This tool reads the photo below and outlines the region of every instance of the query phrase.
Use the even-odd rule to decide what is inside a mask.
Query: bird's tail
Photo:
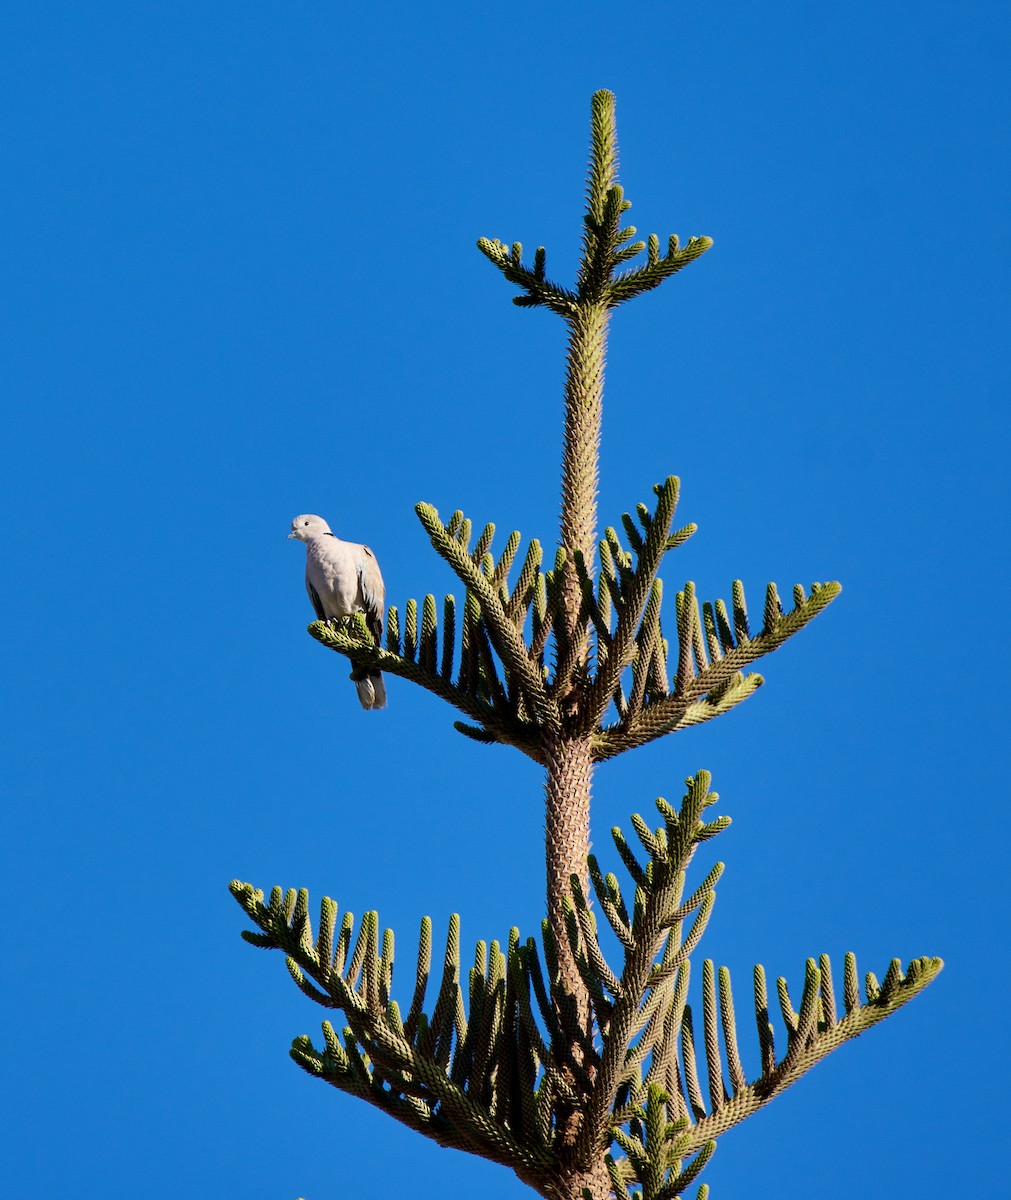
[[[387,704],[387,698],[384,680],[381,672],[374,670],[364,671],[359,675],[356,671],[351,677],[355,683],[360,703],[364,710],[384,709]]]

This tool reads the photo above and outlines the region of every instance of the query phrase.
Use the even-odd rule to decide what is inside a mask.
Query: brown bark
[[[593,1033],[589,995],[565,935],[564,904],[571,895],[571,876],[576,875],[588,893],[587,857],[590,849],[590,804],[593,767],[590,735],[579,720],[588,670],[589,632],[579,621],[582,597],[573,557],[579,552],[591,571],[597,536],[597,496],[608,319],[606,299],[582,293],[569,316],[561,501],[560,544],[567,553],[562,585],[566,647],[557,644],[554,692],[562,713],[562,731],[546,735],[546,858],[548,923],[557,949],[560,979],[555,998],[563,1033],[567,1025],[578,1043],[567,1048],[592,1077]],[[591,1165],[579,1169],[572,1160],[581,1118],[580,1106],[556,1112],[558,1170],[543,1193],[555,1200],[582,1200],[585,1187],[596,1200],[606,1200],[611,1193],[602,1151]],[[614,174],[613,98],[602,94],[594,109],[594,150],[591,162],[590,211],[600,210]],[[591,242],[584,242],[584,270],[590,270]]]
[[[568,994],[575,998],[580,1028],[589,1036],[589,1003],[585,988],[568,945],[564,920],[564,901],[571,896],[570,877],[576,873],[584,882],[587,878],[592,764],[589,738],[560,739],[548,749],[546,786],[546,847],[547,903],[549,923],[558,951],[562,984]]]
[[[561,543],[568,551],[580,550],[590,565],[597,535],[597,495],[608,318],[608,310],[604,302],[583,303],[571,319],[567,363],[565,428],[562,473]]]
[[[569,654],[557,654],[555,688],[563,716],[563,731],[549,736],[546,751],[546,860],[548,920],[558,952],[560,985],[556,998],[561,1024],[578,1027],[582,1048],[570,1047],[592,1075],[592,1023],[589,997],[565,934],[564,904],[571,895],[571,875],[579,876],[585,894],[588,890],[587,856],[590,848],[590,805],[593,766],[590,736],[578,728],[589,650],[588,630],[578,624],[581,595],[572,555],[580,551],[589,569],[595,547],[602,402],[608,313],[603,304],[585,304],[571,319],[568,361],[560,539],[568,557],[562,586]],[[606,1200],[612,1192],[602,1156],[586,1169],[566,1166],[566,1151],[574,1148],[581,1117],[578,1107],[557,1112],[559,1170],[545,1194],[556,1200],[583,1200],[583,1188],[589,1188],[594,1200]],[[568,679],[557,676],[564,658],[572,667]]]
[[[548,920],[558,949],[562,987],[574,1003],[580,1029],[590,1036],[589,999],[565,937],[564,902],[571,894],[571,875],[577,874],[587,892],[587,857],[590,845],[590,801],[593,764],[589,734],[575,731],[585,678],[589,647],[588,630],[578,625],[581,595],[572,560],[574,552],[580,551],[589,567],[596,539],[596,499],[608,312],[603,304],[582,304],[571,320],[567,372],[560,539],[568,555],[563,584],[566,634],[576,653],[557,653],[557,668],[565,658],[574,668],[569,679],[555,678],[554,685],[565,723],[560,734],[549,734],[546,749],[546,852]]]
[[[589,1169],[567,1171],[564,1167],[560,1169],[555,1177],[550,1180],[542,1190],[542,1194],[550,1200],[584,1200],[583,1189],[588,1189],[594,1200],[607,1200],[613,1194],[606,1166],[601,1155],[599,1162],[591,1165]]]

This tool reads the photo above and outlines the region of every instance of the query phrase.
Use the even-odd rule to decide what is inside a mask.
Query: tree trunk
[[[575,1020],[585,1040],[589,1040],[591,1031],[588,995],[571,952],[565,930],[564,901],[571,896],[571,875],[578,874],[586,890],[592,768],[589,738],[560,738],[548,751],[546,790],[546,859],[548,920],[558,951],[562,987],[573,1000]]]
[[[567,554],[561,587],[569,647],[556,646],[555,690],[563,715],[563,732],[550,736],[547,746],[546,805],[547,920],[557,948],[560,978],[554,999],[568,1051],[592,1074],[593,1032],[589,994],[580,975],[566,935],[564,902],[571,897],[571,877],[576,874],[588,893],[587,857],[590,847],[590,805],[593,766],[590,734],[578,729],[578,716],[587,674],[589,647],[588,631],[578,623],[582,596],[573,561],[578,551],[590,571],[597,537],[597,492],[608,313],[604,304],[582,303],[570,321],[566,396],[560,540]],[[583,1189],[588,1187],[595,1200],[608,1200],[610,1185],[602,1157],[590,1170],[562,1170],[547,1193],[554,1200],[583,1200]],[[580,1108],[559,1106],[556,1129],[558,1149],[564,1163],[566,1149],[574,1148],[581,1119]],[[563,661],[568,665],[567,677],[562,677]]]
[[[585,1170],[568,1172],[561,1168],[557,1176],[548,1183],[542,1193],[549,1200],[584,1200],[584,1189],[588,1189],[594,1200],[608,1200],[612,1195],[612,1189],[602,1154],[600,1160]]]

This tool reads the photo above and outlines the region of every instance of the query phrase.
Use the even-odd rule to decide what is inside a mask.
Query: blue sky
[[[622,176],[639,230],[712,235],[716,246],[675,280],[617,313],[611,332],[600,513],[609,524],[672,471],[684,480],[678,517],[701,530],[665,567],[668,595],[688,577],[709,597],[742,577],[757,608],[765,585],[840,578],[845,593],[814,625],[761,666],[768,686],[735,713],[603,767],[595,783],[595,849],[608,859],[606,831],[706,766],[734,823],[719,848],[728,865],[703,949],[745,984],[754,961],[800,985],[806,956],[856,950],[862,968],[883,973],[891,956],[943,955],[948,968],[927,993],[725,1138],[704,1177],[721,1196],[896,1194],[997,1194],[1005,1133],[1007,838],[1002,610],[1007,591],[1009,19],[999,4],[524,3],[447,6],[10,0],[0,17],[4,443],[5,884],[0,1191],[20,1198],[306,1197],[531,1194],[503,1170],[435,1147],[296,1070],[286,1048],[323,1017],[290,983],[281,958],[246,947],[228,880],[307,887],[358,913],[374,906],[397,933],[404,989],[420,916],[462,912],[465,943],[537,927],[543,898],[539,771],[513,752],[465,742],[435,698],[394,680],[386,713],[362,713],[341,660],[308,638],[301,549],[283,540],[293,514],[313,510],[377,551],[392,602],[454,587],[412,514],[418,499],[551,541],[556,530],[563,330],[549,314],[514,309],[509,288],[473,246],[480,235],[547,245],[549,273],[570,279],[576,262],[591,92],[609,86],[617,95]]]

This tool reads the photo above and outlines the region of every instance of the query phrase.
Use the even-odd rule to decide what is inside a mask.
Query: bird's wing
[[[379,566],[373,553],[368,546],[361,545],[358,557],[358,576],[367,624],[377,643],[381,643],[381,639],[385,616],[385,589]]]
[[[321,602],[319,594],[310,579],[308,570],[307,570],[305,582],[307,592],[314,610],[318,619],[322,621],[326,619],[326,615]]]

